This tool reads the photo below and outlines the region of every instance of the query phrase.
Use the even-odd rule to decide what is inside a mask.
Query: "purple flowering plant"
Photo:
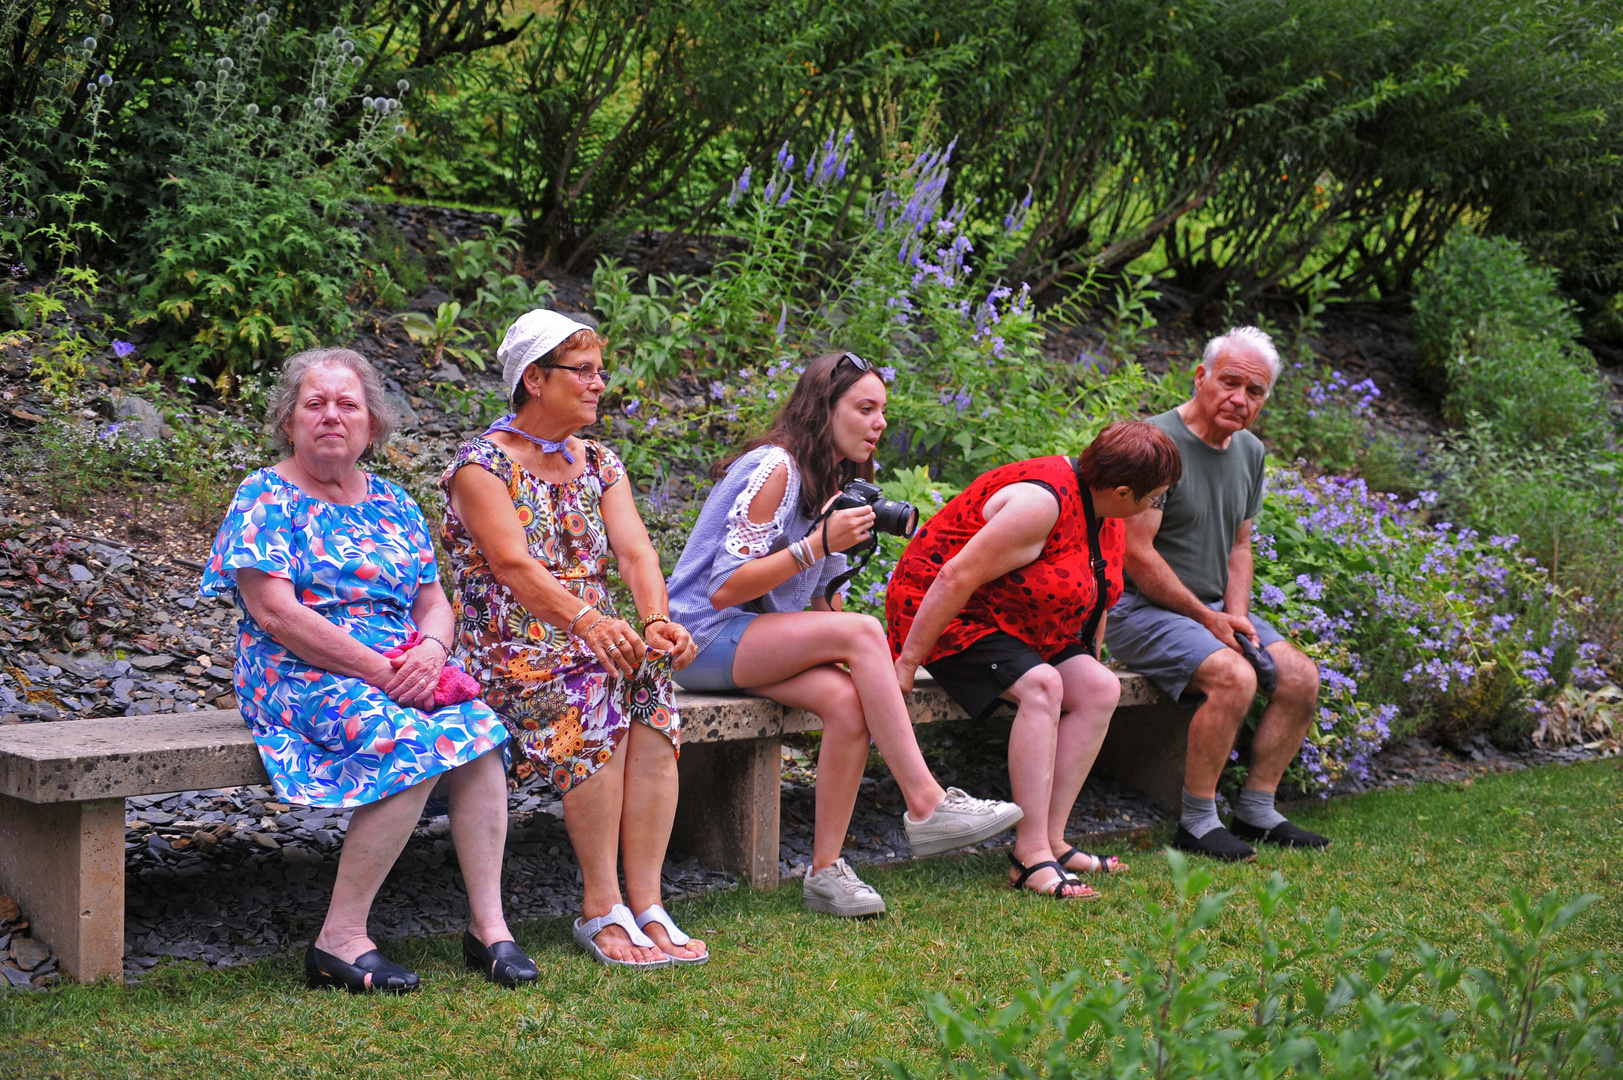
[[[1521,741],[1532,731],[1555,694],[1567,684],[1592,684],[1605,676],[1595,662],[1600,650],[1577,632],[1583,599],[1559,588],[1513,536],[1485,536],[1472,529],[1430,520],[1428,493],[1409,501],[1370,490],[1364,481],[1333,476],[1309,477],[1291,469],[1274,470],[1254,534],[1254,608],[1317,662],[1321,677],[1320,709],[1290,778],[1307,790],[1327,794],[1339,780],[1367,778],[1370,758],[1389,741],[1421,732],[1456,741],[1482,730],[1502,743]]]
[[[635,282],[627,268],[601,263],[594,279],[595,299],[616,352],[611,393],[638,394],[650,408],[676,383],[711,389],[685,396],[680,423],[659,426],[672,440],[639,434],[649,467],[684,456],[711,460],[764,427],[797,378],[808,355],[850,348],[873,364],[886,383],[892,448],[886,461],[900,468],[929,463],[938,479],[959,484],[997,463],[1050,453],[1078,451],[1110,417],[1135,413],[1152,382],[1135,363],[1106,373],[1048,359],[1040,349],[1044,326],[1026,285],[1004,275],[1025,238],[1026,203],[1000,218],[982,217],[974,204],[947,202],[955,144],[917,151],[895,147],[877,168],[851,168],[854,136],[833,131],[811,147],[779,146],[774,156],[747,165],[734,184],[726,205],[745,244],[722,260],[710,280],[664,278]]]

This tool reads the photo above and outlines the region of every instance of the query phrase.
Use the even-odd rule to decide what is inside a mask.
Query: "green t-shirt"
[[[1249,430],[1237,431],[1226,450],[1213,448],[1191,432],[1175,408],[1149,419],[1172,438],[1182,456],[1182,476],[1168,491],[1161,524],[1153,546],[1187,588],[1206,604],[1223,598],[1228,580],[1227,564],[1239,526],[1259,513],[1263,496],[1265,447]]]

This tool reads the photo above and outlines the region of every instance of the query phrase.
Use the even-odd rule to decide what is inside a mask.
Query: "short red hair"
[[[1171,486],[1181,477],[1181,456],[1171,437],[1154,424],[1139,420],[1125,420],[1108,424],[1079,457],[1077,471],[1083,483],[1093,490],[1109,490],[1122,486],[1128,487],[1139,500],[1159,488]]]

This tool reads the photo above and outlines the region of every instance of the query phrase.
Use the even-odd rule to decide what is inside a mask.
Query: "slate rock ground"
[[[39,990],[55,984],[58,978],[56,960],[43,942],[31,936],[29,923],[16,901],[10,896],[0,894],[0,998],[7,992],[22,990]]]

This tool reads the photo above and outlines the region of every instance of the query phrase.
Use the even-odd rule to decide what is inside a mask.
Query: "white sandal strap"
[[[633,918],[629,908],[622,904],[617,904],[612,906],[609,912],[605,915],[586,920],[581,924],[583,935],[592,940],[603,930],[611,925],[619,926],[626,931],[632,945],[641,948],[652,948],[656,947],[653,941],[644,934]]]
[[[686,946],[692,939],[677,926],[660,904],[654,904],[636,918],[636,925],[641,928],[652,922],[657,922],[664,927],[672,945],[676,947]]]

